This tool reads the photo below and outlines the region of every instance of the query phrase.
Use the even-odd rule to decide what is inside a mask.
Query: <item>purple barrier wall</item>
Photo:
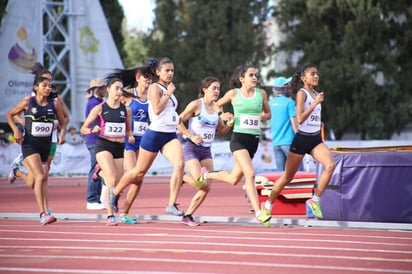
[[[326,189],[321,198],[321,206],[325,221],[326,220],[359,221],[390,222],[412,223],[412,152],[399,152],[389,151],[387,152],[350,152],[344,153],[332,152],[336,164],[336,168],[327,190]],[[323,168],[318,164],[317,177]]]

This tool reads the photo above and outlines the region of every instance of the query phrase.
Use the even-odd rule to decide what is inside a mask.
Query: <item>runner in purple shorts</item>
[[[230,127],[225,124],[218,114],[222,111],[215,103],[220,94],[220,82],[217,78],[211,77],[207,77],[201,81],[199,98],[189,103],[185,109],[180,115],[180,122],[178,129],[186,138],[187,142],[184,145],[184,152],[185,166],[188,172],[183,178],[184,182],[198,189],[192,200],[181,221],[184,224],[191,226],[198,226],[200,223],[194,219],[192,215],[199,207],[205,199],[210,189],[210,185],[206,183],[196,187],[196,180],[201,174],[202,167],[208,170],[213,170],[213,164],[211,150],[211,145],[215,137],[216,130],[219,135],[224,135],[229,132]],[[234,120],[231,112],[220,116],[228,120]],[[188,128],[183,124],[188,120]]]

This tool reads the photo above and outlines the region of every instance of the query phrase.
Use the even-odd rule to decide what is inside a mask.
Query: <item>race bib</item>
[[[179,122],[179,118],[178,114],[174,111],[169,112],[165,113],[165,124],[171,126],[177,126]]]
[[[142,136],[145,132],[148,126],[148,123],[146,122],[134,121],[133,126],[133,135],[138,136]]]
[[[203,127],[198,130],[198,135],[201,136],[205,144],[210,144],[214,140],[215,134],[215,128],[207,127]]]
[[[320,127],[321,123],[321,121],[320,114],[316,113],[312,113],[308,118],[307,123],[308,125],[313,126]]]
[[[31,134],[32,136],[37,137],[47,137],[51,136],[53,129],[53,123],[37,122],[33,121],[32,123]]]
[[[246,115],[242,114],[244,115],[240,115],[240,128],[241,130],[245,130],[260,131],[260,120],[259,116],[251,115]]]
[[[105,126],[104,135],[104,136],[111,137],[124,137],[125,135],[125,123],[106,122]]]

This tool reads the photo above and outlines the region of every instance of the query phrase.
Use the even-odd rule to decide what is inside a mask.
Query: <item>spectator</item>
[[[2,129],[0,129],[0,146],[2,147],[6,147],[10,145],[11,144],[9,140],[5,135],[5,131]]]
[[[298,129],[298,125],[296,117],[296,105],[294,100],[290,98],[291,96],[291,90],[290,83],[293,78],[277,77],[273,85],[274,97],[268,102],[271,109],[272,116],[270,120],[270,124],[272,135],[272,142],[275,161],[277,171],[284,171],[286,161],[292,141]],[[300,165],[299,170],[303,170],[302,164]]]
[[[88,175],[87,192],[87,201],[86,208],[89,210],[100,210],[105,208],[105,205],[100,202],[100,197],[102,190],[102,180],[97,177],[93,181],[93,175],[95,172],[96,165],[97,163],[95,153],[95,148],[98,137],[98,132],[93,134],[89,134],[85,136],[85,143],[89,152],[90,156],[91,163],[90,170]],[[97,78],[90,81],[89,88],[86,92],[87,92],[87,98],[88,98],[86,106],[85,117],[87,117],[92,109],[97,105],[103,102],[103,98],[107,95],[106,87],[104,82],[101,78]],[[98,118],[91,124],[90,129],[94,128],[94,126],[99,125]]]
[[[66,136],[66,142],[72,145],[79,145],[84,143],[83,137],[79,134],[77,132],[76,127],[72,126],[71,126],[67,135]]]

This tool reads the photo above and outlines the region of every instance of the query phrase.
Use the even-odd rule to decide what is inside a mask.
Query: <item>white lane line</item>
[[[174,258],[169,259],[163,258],[147,258],[125,257],[101,256],[78,256],[56,255],[41,255],[37,256],[33,255],[0,255],[0,258],[40,258],[50,260],[64,260],[62,259],[83,260],[126,261],[130,261],[165,263],[170,263],[174,264],[178,263],[189,264],[227,265],[260,267],[258,268],[267,267],[278,269],[282,267],[285,268],[313,269],[326,270],[355,271],[375,272],[396,273],[410,273],[410,270],[375,268],[360,267],[336,266],[330,266],[310,264],[296,264],[272,263],[256,262],[234,261],[199,260],[178,259]]]
[[[312,241],[312,245],[310,246],[287,245],[259,244],[228,243],[220,243],[208,241],[206,242],[198,242],[190,241],[186,242],[180,241],[171,241],[163,240],[165,241],[133,240],[129,239],[125,240],[115,239],[116,235],[112,233],[112,238],[99,240],[95,239],[79,239],[45,238],[23,238],[5,237],[1,237],[0,240],[18,241],[22,241],[26,242],[29,241],[68,242],[97,243],[119,244],[123,243],[140,245],[145,244],[168,244],[201,246],[220,246],[243,247],[277,248],[285,249],[318,250],[325,250],[360,252],[376,252],[380,253],[403,254],[412,254],[412,250],[398,250],[378,249],[356,248],[335,247],[331,247],[315,246],[316,241]]]
[[[2,249],[21,249],[25,251],[32,249],[40,250],[45,249],[70,250],[79,250],[102,251],[103,248],[106,251],[134,251],[152,253],[162,252],[167,253],[212,254],[223,254],[242,255],[240,256],[249,255],[263,257],[267,256],[272,257],[272,256],[281,257],[287,257],[310,258],[329,259],[364,261],[394,262],[407,263],[412,263],[412,259],[388,258],[382,257],[364,256],[366,257],[356,256],[330,255],[326,254],[303,254],[295,253],[273,252],[238,251],[224,250],[204,250],[186,249],[154,248],[122,247],[96,247],[74,246],[35,246],[31,245],[13,246],[8,246],[4,245],[0,247]]]
[[[93,273],[102,274],[181,274],[181,272],[167,272],[147,271],[127,271],[113,270],[115,271],[109,270],[93,270],[89,269],[85,270],[79,269],[65,269],[37,268],[33,268],[13,267],[0,267],[0,271],[15,272],[27,272],[50,273],[86,273],[95,274]],[[185,272],[185,273],[189,274],[193,274],[196,272]],[[202,274],[206,274],[208,273],[204,273]]]
[[[136,233],[133,237],[158,237],[181,238],[211,239],[228,239],[245,240],[260,241],[271,242],[269,241],[277,242],[282,241],[289,242],[292,240],[295,242],[308,242],[313,243],[314,239],[313,235],[307,235],[311,237],[305,239],[301,239],[289,237],[285,238],[273,237],[273,235],[270,237],[260,237],[252,236],[254,237],[238,237],[233,235],[229,236],[205,235],[172,234],[162,233],[146,233],[142,234]],[[327,243],[352,244],[357,244],[377,246],[400,246],[411,247],[412,243],[401,243],[397,242],[392,243],[375,241],[371,242],[365,241],[351,241],[339,239],[334,240],[330,239],[325,239],[325,236],[329,238],[329,234],[324,235],[320,238],[316,238],[316,242]],[[49,235],[53,234],[60,235],[71,235],[74,233],[70,231],[55,231],[33,230],[12,230],[0,229],[0,232],[25,233],[45,234]],[[110,236],[114,236],[112,233],[86,232],[76,232],[76,235]],[[130,233],[116,233],[117,237],[123,236],[130,237]],[[249,232],[249,236],[251,234],[256,235],[252,232]]]
[[[283,228],[279,232],[279,228],[274,228],[253,230],[249,230],[249,226],[247,230],[216,230],[215,227],[222,228],[221,226],[217,226],[207,225],[207,229],[202,229],[201,227],[191,228],[196,230],[196,232],[231,234],[248,234],[252,233],[255,235],[263,235],[267,236],[269,231],[271,235],[285,235],[289,236],[293,235],[298,236],[308,236],[312,238],[324,237],[326,233],[307,232],[308,228],[305,228],[305,232],[292,232],[288,227],[286,232]],[[342,237],[355,238],[362,238],[398,240],[408,240],[412,242],[412,233],[410,232],[402,231],[390,232],[378,230],[367,230],[366,233],[374,232],[375,233],[401,233],[405,235],[405,237],[397,236],[370,235],[358,234],[353,234],[331,233],[330,230],[326,230],[327,234],[326,235],[331,238],[336,236],[340,241]],[[143,225],[138,224],[136,225],[123,225],[116,227],[119,229],[126,230],[130,229],[135,230],[144,230],[148,229],[147,222]],[[182,226],[182,228],[176,228],[160,227],[157,223],[156,226],[150,227],[150,230],[173,231],[180,231],[187,232],[188,228],[186,226]],[[12,227],[14,232],[15,227],[22,227],[27,229],[28,227],[39,228],[39,225],[4,225],[0,224],[0,227]],[[102,225],[76,225],[73,227],[80,228],[98,228],[102,229]],[[320,230],[315,228],[309,228],[309,230]],[[45,231],[41,230],[37,230],[39,233]],[[5,229],[0,231],[11,231],[6,229]],[[354,230],[345,230],[351,232]],[[54,227],[58,229],[62,227]],[[296,229],[302,229],[301,227]]]

